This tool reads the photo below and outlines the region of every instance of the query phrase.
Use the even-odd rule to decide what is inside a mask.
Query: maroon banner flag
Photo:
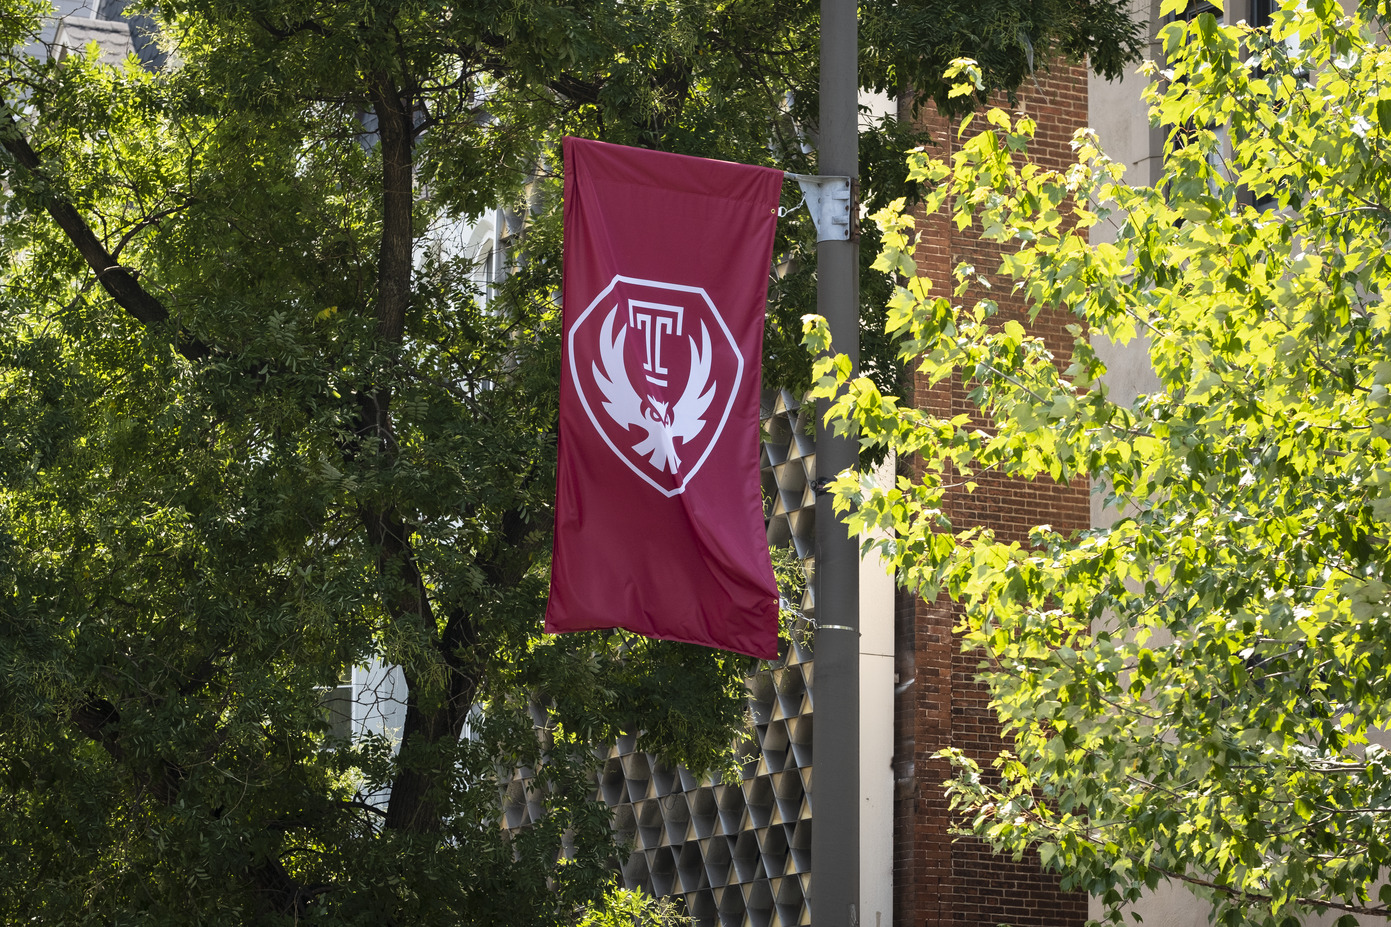
[[[778,596],[766,541],[759,476],[759,392],[767,284],[783,173],[770,169],[566,138],[564,142],[563,346],[554,558],[545,627],[549,633],[620,627],[651,637],[695,643],[770,659],[776,657]]]

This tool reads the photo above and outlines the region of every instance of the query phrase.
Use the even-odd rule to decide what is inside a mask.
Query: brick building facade
[[[959,612],[945,595],[932,604],[900,591],[896,601],[895,636],[897,690],[895,710],[894,881],[894,924],[898,927],[992,927],[1003,922],[1018,927],[1065,927],[1082,924],[1088,915],[1086,894],[1060,891],[1057,876],[1041,872],[1036,859],[1013,860],[995,855],[978,839],[950,837],[950,815],[942,784],[951,773],[947,763],[932,756],[946,746],[960,747],[987,768],[1000,749],[999,728],[984,687],[975,682],[977,655],[962,652],[954,627]],[[1085,481],[1068,485],[1014,480],[982,472],[975,493],[961,491],[947,499],[947,514],[955,526],[988,525],[1003,539],[1024,542],[1030,527],[1047,522],[1062,530],[1082,530],[1090,525],[1089,488]],[[1070,143],[1074,130],[1088,123],[1087,72],[1082,66],[1056,65],[1020,96],[1012,108],[1029,113],[1039,124],[1032,156],[1046,167],[1063,169],[1073,161]],[[964,261],[987,273],[1000,265],[1000,248],[981,241],[972,229],[958,230],[946,212],[918,219],[920,242],[917,257],[920,271],[941,289],[950,284],[952,268]],[[1046,311],[1029,323],[1023,300],[998,285],[989,293],[1001,306],[1001,319],[1015,318],[1044,339],[1062,365],[1069,363],[1071,339],[1063,327],[1073,319],[1064,312]],[[911,385],[913,401],[946,417],[971,410],[961,383],[944,383],[931,389],[919,375]],[[927,110],[919,117],[937,145],[933,156],[948,158],[959,141],[955,123]]]

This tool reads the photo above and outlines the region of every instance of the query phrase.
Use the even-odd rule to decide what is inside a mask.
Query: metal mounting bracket
[[[808,175],[785,172],[787,177],[797,182],[804,196],[816,230],[818,241],[850,240],[857,231],[858,219],[852,180],[849,176],[819,175]]]

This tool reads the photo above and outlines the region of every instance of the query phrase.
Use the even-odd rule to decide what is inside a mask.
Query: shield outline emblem
[[[641,479],[668,498],[682,493],[694,478],[719,441],[742,384],[745,361],[736,341],[714,303],[702,287],[667,283],[617,274],[595,297],[570,328],[566,340],[572,384],[591,423],[610,450]],[[709,440],[699,458],[686,471],[675,474],[679,484],[669,489],[661,485],[613,442],[591,407],[576,362],[575,339],[582,327],[600,305],[620,283],[694,295],[705,303],[736,362],[735,372],[727,400],[720,412],[718,421]],[[715,338],[711,350],[719,352],[719,339]]]

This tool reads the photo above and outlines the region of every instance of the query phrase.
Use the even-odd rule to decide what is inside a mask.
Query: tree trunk
[[[378,550],[378,571],[393,590],[386,605],[393,620],[415,624],[433,635],[448,671],[446,692],[424,704],[418,677],[407,668],[405,674],[409,693],[401,751],[401,768],[393,784],[386,819],[386,827],[422,833],[438,832],[442,824],[441,810],[434,793],[448,769],[441,767],[430,748],[459,738],[477,687],[478,669],[470,658],[462,658],[460,647],[472,638],[471,624],[463,614],[454,616],[441,633],[403,520],[393,508],[363,507],[359,512],[372,545]],[[379,255],[376,313],[378,338],[388,353],[402,343],[411,293],[413,249],[413,146],[415,130],[410,92],[397,87],[389,74],[375,76],[372,91],[382,158],[382,235]],[[390,391],[380,388],[358,398],[362,437],[377,438],[377,452],[390,460],[397,452],[390,414]]]

